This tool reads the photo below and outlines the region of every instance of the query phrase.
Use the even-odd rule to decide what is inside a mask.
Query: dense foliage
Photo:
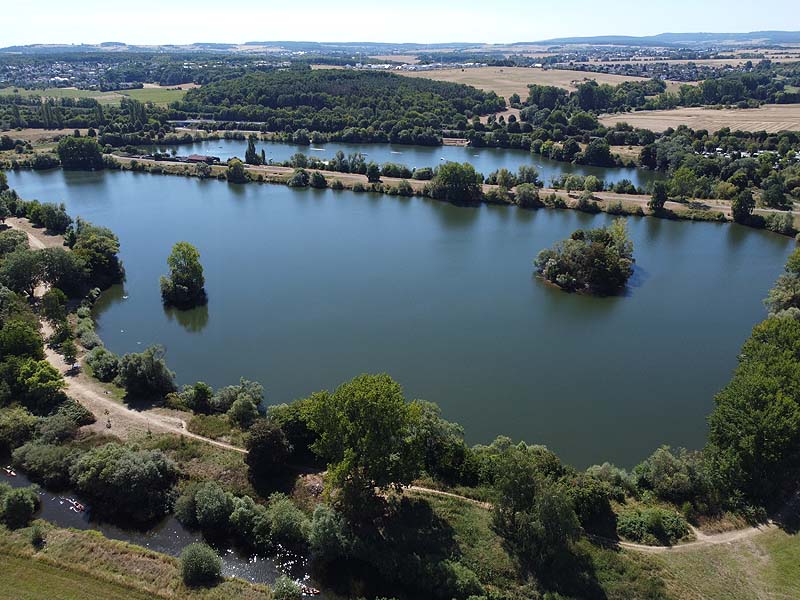
[[[537,271],[547,280],[568,291],[587,291],[594,294],[606,295],[617,292],[624,287],[633,271],[633,245],[628,237],[624,219],[616,219],[611,226],[584,231],[578,230],[572,234],[571,238],[558,243],[551,249],[541,250],[534,263]]]
[[[178,242],[174,246],[167,260],[170,270],[169,276],[161,277],[160,284],[162,300],[165,304],[184,309],[200,305],[208,302],[204,286],[205,282],[202,265],[199,259],[199,253],[195,247],[187,242]]]
[[[190,91],[176,107],[179,112],[224,121],[263,122],[265,131],[288,132],[313,131],[336,135],[330,138],[345,141],[389,141],[399,143],[438,144],[441,129],[463,127],[471,116],[494,112],[503,108],[505,103],[493,93],[487,93],[467,86],[424,79],[406,78],[388,73],[333,70],[291,70],[248,74],[242,77],[225,80]]]

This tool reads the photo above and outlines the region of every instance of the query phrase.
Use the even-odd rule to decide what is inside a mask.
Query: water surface
[[[225,182],[127,172],[54,172],[9,172],[10,183],[25,197],[66,203],[69,212],[113,229],[120,237],[128,281],[104,295],[98,306],[98,331],[110,349],[118,353],[139,351],[151,344],[162,343],[181,384],[203,379],[214,387],[234,383],[242,376],[263,382],[269,403],[287,402],[336,385],[362,372],[388,372],[404,386],[407,397],[437,401],[445,417],[463,424],[469,442],[487,442],[501,434],[548,446],[577,467],[608,460],[630,467],[662,443],[698,448],[703,445],[714,393],[729,379],[739,349],[754,324],[765,317],[762,301],[795,244],[787,238],[738,226],[633,218],[627,222],[635,244],[636,272],[625,296],[609,298],[570,295],[541,283],[533,276],[532,261],[537,252],[578,229],[608,223],[609,216],[550,210],[530,211],[498,206],[464,208],[428,200],[328,190],[298,190],[279,185],[232,185]],[[184,239],[198,247],[205,269],[209,306],[190,312],[165,311],[160,302],[159,281],[172,245]]]

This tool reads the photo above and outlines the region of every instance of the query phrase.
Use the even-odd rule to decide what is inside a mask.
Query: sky
[[[555,37],[617,34],[622,35],[650,35],[665,32],[736,32],[773,29],[800,30],[800,13],[796,0],[760,0],[755,8],[753,3],[740,0],[628,0],[600,2],[593,0],[508,0],[501,2],[466,0],[405,0],[397,2],[350,0],[307,0],[276,2],[272,0],[238,0],[229,3],[218,0],[137,0],[133,2],[109,2],[105,0],[14,0],[12,10],[5,11],[0,29],[0,46],[39,43],[94,43],[114,41],[136,44],[180,44],[196,42],[237,42],[274,40],[404,42],[473,42],[502,43],[545,39]]]

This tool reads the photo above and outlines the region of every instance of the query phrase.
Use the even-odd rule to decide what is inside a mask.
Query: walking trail
[[[67,386],[66,393],[93,413],[97,420],[89,429],[116,435],[124,439],[136,432],[158,432],[178,435],[197,440],[213,446],[247,455],[246,449],[189,432],[185,421],[178,416],[157,412],[160,409],[136,410],[127,406],[114,398],[109,390],[96,380],[89,377],[81,370],[72,368],[64,362],[63,357],[47,346],[45,350],[47,361],[65,375]],[[706,534],[690,525],[695,540],[673,546],[653,546],[609,539],[596,536],[587,536],[599,542],[616,545],[626,549],[653,554],[697,549],[703,547],[740,542],[749,539],[775,527],[771,521],[764,525],[715,534]],[[57,236],[46,236],[43,231],[32,228],[28,222],[20,219],[10,218],[6,224],[25,232],[29,238],[31,247],[37,249],[62,245],[62,238]],[[458,499],[488,510],[492,508],[491,504],[451,492],[412,485],[405,488],[409,491]],[[46,339],[53,331],[51,326],[43,320],[42,329]],[[37,294],[44,293],[41,287]]]

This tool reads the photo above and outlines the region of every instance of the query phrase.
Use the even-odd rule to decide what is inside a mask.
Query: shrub
[[[194,497],[196,513],[196,522],[201,528],[209,530],[220,530],[227,526],[229,517],[232,510],[232,501],[230,495],[223,490],[220,485],[212,481],[203,484],[198,487]]]
[[[287,440],[283,431],[279,426],[268,419],[260,419],[251,429],[246,441],[246,446],[248,450],[248,454],[245,459],[248,465],[251,477],[256,478],[268,477],[277,473],[284,469],[292,451],[292,447]]]
[[[334,179],[330,185],[330,188],[334,190],[342,190],[344,189],[344,185],[341,180],[337,179]]]
[[[299,584],[284,575],[282,575],[276,579],[272,587],[273,595],[273,600],[301,600],[303,596],[301,588]]]
[[[521,207],[526,208],[540,208],[544,204],[540,201],[538,188],[533,183],[524,183],[517,186],[515,192],[516,203]]]
[[[33,547],[37,550],[41,549],[45,543],[45,531],[43,527],[36,522],[31,528],[30,533],[30,541]]]
[[[2,494],[0,501],[0,520],[10,529],[19,529],[28,525],[38,507],[39,499],[33,488],[17,488]]]
[[[252,399],[241,394],[231,406],[227,414],[232,423],[244,429],[248,428],[259,416],[257,405],[253,403]]]
[[[271,538],[273,545],[278,545],[292,549],[299,550],[307,546],[308,534],[308,520],[304,513],[292,503],[288,497],[280,493],[275,493],[270,498],[266,513],[266,517],[269,524]]]
[[[181,568],[181,572],[184,583],[189,586],[195,586],[210,585],[215,583],[221,578],[221,559],[212,548],[205,544],[201,543],[194,543],[185,547],[180,556]]]
[[[0,449],[5,452],[11,451],[20,446],[30,439],[33,434],[37,421],[36,417],[25,409],[20,407],[0,409]]]
[[[310,177],[310,186],[319,189],[327,187],[327,182],[323,174],[317,171],[313,171]]]
[[[68,487],[70,483],[70,476],[69,471],[76,455],[75,451],[65,446],[42,443],[38,442],[29,442],[16,449],[13,454],[13,463],[26,472],[31,479],[40,483],[49,488],[56,489],[62,489]]]
[[[315,508],[309,532],[309,542],[314,559],[323,562],[332,562],[339,559],[348,557],[351,553],[354,541],[353,534],[343,516],[328,505],[320,504]]]
[[[617,529],[620,535],[632,541],[655,545],[672,545],[688,534],[689,530],[686,522],[682,516],[674,512],[655,507],[641,509],[637,508],[626,510],[620,513],[618,517]]]
[[[310,178],[307,171],[301,168],[295,170],[293,174],[287,182],[289,187],[307,187],[310,182]]]
[[[765,228],[771,231],[785,235],[790,235],[794,232],[793,219],[793,215],[790,213],[771,213],[765,217]]]
[[[128,395],[135,398],[162,397],[176,389],[174,381],[175,374],[167,368],[162,347],[158,346],[153,346],[140,353],[125,354],[120,361],[118,379],[121,386],[125,388]]]
[[[101,346],[94,348],[87,356],[86,361],[95,377],[102,382],[110,382],[118,375],[120,362],[119,357],[112,352]]]

